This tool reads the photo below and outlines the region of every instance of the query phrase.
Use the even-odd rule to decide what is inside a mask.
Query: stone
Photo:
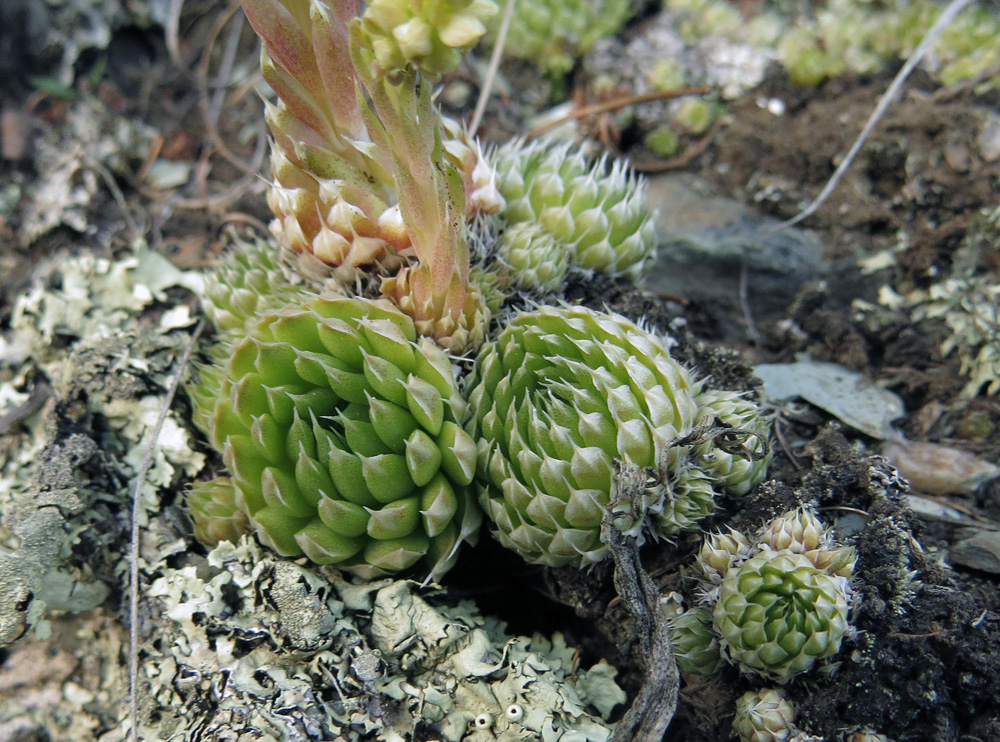
[[[742,261],[747,260],[749,301],[755,322],[777,321],[787,316],[787,309],[803,283],[820,279],[828,272],[822,243],[809,232],[790,227],[761,241],[760,236],[779,222],[756,212],[735,200],[713,195],[708,185],[692,174],[670,174],[651,176],[648,188],[650,210],[658,211],[655,222],[659,243],[659,256],[645,283],[648,289],[686,298],[698,304],[716,320],[726,341],[744,341],[746,334],[740,303],[740,277]]]

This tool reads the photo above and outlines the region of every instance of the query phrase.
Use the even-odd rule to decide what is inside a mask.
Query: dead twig
[[[244,15],[240,15],[232,29],[222,57],[214,88],[214,93],[210,98],[209,91],[209,71],[213,50],[222,32],[239,9],[240,5],[238,0],[231,4],[217,20],[210,32],[199,65],[196,77],[199,101],[209,140],[217,153],[242,172],[256,172],[257,168],[235,155],[222,139],[218,130],[218,120],[226,94],[226,87],[232,83],[227,79],[231,73],[243,25]]]
[[[129,716],[130,724],[129,737],[132,742],[138,742],[138,650],[139,562],[139,517],[141,505],[141,490],[151,466],[162,427],[180,384],[186,365],[205,326],[203,319],[195,328],[179,360],[177,372],[165,396],[158,416],[151,433],[150,443],[136,476],[135,486],[132,493],[129,563],[129,588],[128,592],[129,624],[128,670],[129,678]]]
[[[23,403],[0,416],[0,435],[4,435],[12,428],[30,417],[43,406],[51,395],[52,389],[43,381],[38,381],[33,387],[28,397]]]
[[[144,233],[133,216],[130,208],[122,190],[118,185],[112,173],[99,161],[88,155],[86,159],[87,166],[97,172],[111,193],[122,214],[130,233],[130,239],[137,239]]]
[[[661,609],[659,592],[642,565],[636,539],[624,537],[614,520],[621,508],[637,510],[647,483],[645,469],[616,460],[613,490],[616,494],[605,510],[601,527],[602,540],[607,545],[615,564],[614,583],[622,602],[633,618],[646,666],[643,683],[631,706],[615,729],[612,742],[660,742],[676,710],[679,691],[679,674],[672,650],[668,620]]]
[[[468,130],[474,134],[478,129],[490,96],[505,46],[507,36],[512,20],[513,12],[517,0],[508,0],[490,59],[489,64]]]
[[[529,131],[524,136],[524,140],[529,140],[566,122],[577,119],[617,110],[627,106],[657,100],[663,100],[691,95],[701,95],[709,93],[711,89],[707,87],[694,87],[685,89],[666,91],[656,91],[625,96],[596,104],[576,109],[565,115]]]
[[[689,147],[680,155],[662,160],[630,161],[631,166],[634,170],[644,172],[662,172],[687,166],[692,161],[706,150],[722,127],[723,123],[721,119],[717,119],[706,134],[699,140]]]

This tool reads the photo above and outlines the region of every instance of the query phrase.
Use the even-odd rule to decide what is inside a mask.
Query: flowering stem
[[[429,290],[434,305],[447,307],[454,316],[458,316],[464,308],[469,267],[469,252],[461,231],[466,197],[460,175],[443,158],[440,126],[430,98],[430,85],[419,77],[411,67],[390,77],[374,65],[364,44],[360,22],[352,26],[352,56],[359,78],[371,98],[374,114],[367,117],[366,124],[375,144],[391,154],[400,211],[411,237],[414,250],[424,270],[417,274],[430,285],[416,287],[418,291]]]

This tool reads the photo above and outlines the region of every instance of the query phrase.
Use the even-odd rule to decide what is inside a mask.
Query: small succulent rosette
[[[795,723],[797,714],[793,706],[779,690],[773,689],[747,692],[736,701],[736,711],[732,726],[733,732],[739,736],[740,742],[823,742],[822,738],[809,735],[797,727]]]
[[[473,47],[486,32],[488,23],[497,13],[497,5],[491,0],[426,0],[417,3],[406,0],[372,0],[364,13],[360,27],[367,45],[372,48],[376,62],[382,69],[391,72],[412,66],[432,80],[456,69],[464,52]]]
[[[587,271],[639,279],[651,268],[655,259],[656,243],[653,221],[649,211],[645,183],[619,161],[608,167],[606,161],[591,162],[571,144],[550,140],[537,140],[527,144],[516,141],[497,149],[491,156],[496,168],[499,191],[506,203],[499,215],[509,229],[525,223],[537,225],[553,239],[554,246],[547,245],[538,233],[519,231],[502,241],[502,255],[514,269],[526,267],[538,277],[530,279],[546,288],[566,263]],[[556,247],[564,253],[564,257],[556,254]]]
[[[554,566],[589,566],[603,560],[609,552],[601,540],[601,520],[613,494],[616,460],[661,473],[652,479],[634,516],[622,516],[621,530],[640,537],[645,533],[658,537],[697,527],[697,520],[715,509],[715,485],[725,488],[725,478],[700,471],[695,446],[677,444],[693,430],[699,414],[698,387],[687,370],[674,361],[660,339],[624,317],[573,306],[544,306],[517,315],[480,353],[468,387],[472,413],[467,428],[479,447],[478,496],[499,540],[531,562]]]
[[[474,540],[482,517],[471,489],[476,463],[476,445],[462,427],[465,404],[457,392],[451,364],[444,352],[427,338],[417,341],[413,322],[384,301],[315,297],[264,314],[245,337],[231,345],[225,364],[204,368],[203,381],[190,395],[201,411],[196,417],[229,468],[230,481],[195,488],[191,509],[199,532],[211,540],[230,533],[238,510],[263,542],[287,557],[303,555],[320,564],[331,564],[368,578],[413,568],[437,579],[452,566],[461,542]]]
[[[707,536],[696,561],[702,576],[702,605],[694,607],[674,621],[678,628],[679,661],[683,671],[703,674],[716,669],[704,658],[717,644],[721,655],[746,673],[764,676],[781,684],[814,668],[817,662],[839,653],[843,639],[852,633],[849,618],[851,595],[850,582],[857,556],[852,546],[836,547],[831,535],[809,508],[787,512],[766,525],[752,542],[737,531]],[[704,628],[706,614],[710,614],[712,632],[693,633],[688,627],[698,620]]]
[[[634,5],[627,0],[519,0],[514,6],[512,19],[504,50],[505,56],[532,61],[545,73],[560,77],[570,71],[576,59],[582,56],[599,40],[617,33],[634,11]]]

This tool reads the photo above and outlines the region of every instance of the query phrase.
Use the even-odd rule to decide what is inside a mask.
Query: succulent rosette
[[[717,440],[707,441],[695,447],[694,454],[698,468],[710,474],[729,494],[744,495],[764,478],[771,456],[769,447],[770,421],[762,415],[760,407],[741,393],[727,390],[704,388],[697,396],[699,420],[714,418],[717,425],[732,427],[740,438],[740,442],[753,456],[741,455],[724,450]]]
[[[456,389],[451,364],[443,351],[427,338],[417,341],[413,321],[386,303],[361,299],[315,298],[265,314],[233,348],[227,361],[192,398],[205,410],[197,417],[228,468],[237,503],[262,541],[287,557],[305,555],[319,564],[335,564],[350,572],[370,578],[418,566],[436,580],[451,566],[462,541],[474,541],[482,517],[470,488],[476,465],[476,445],[461,426],[465,406]]]
[[[494,341],[482,347],[469,388],[472,413],[467,430],[479,442],[479,500],[495,527],[497,538],[529,561],[554,566],[595,564],[608,554],[600,538],[600,524],[611,495],[615,459],[655,468],[665,448],[692,430],[697,409],[691,377],[672,357],[658,338],[621,316],[568,306],[544,306],[514,317]],[[651,486],[636,519],[621,524],[623,531],[638,535],[652,525],[646,515],[662,510],[666,494],[662,486]]]
[[[736,712],[733,722],[733,730],[739,737],[741,742],[803,742],[807,739],[795,725],[796,712],[794,708],[781,692],[775,689],[764,689],[757,692],[747,692],[736,701]]]
[[[216,269],[205,277],[203,306],[206,314],[219,333],[242,336],[250,325],[267,309],[278,307],[300,299],[308,291],[302,286],[292,284],[285,275],[273,245],[266,241],[254,239],[250,240],[236,240]]]
[[[633,5],[626,0],[519,0],[515,5],[511,24],[504,50],[505,55],[532,61],[544,71],[553,75],[564,75],[571,69],[576,58],[580,57],[600,39],[616,34],[633,12]]]
[[[508,225],[530,222],[539,224],[567,251],[569,263],[583,269],[638,279],[651,267],[655,258],[656,244],[653,221],[648,208],[645,184],[618,160],[608,169],[605,161],[591,162],[571,145],[548,140],[536,140],[529,144],[514,142],[495,151],[492,156],[497,170],[499,190],[507,204],[500,213]]]
[[[718,640],[712,630],[712,614],[704,607],[694,607],[671,619],[670,624],[670,637],[675,658],[681,671],[687,674],[706,675],[712,674],[721,664],[721,654]]]
[[[466,282],[462,282],[461,277],[457,272],[452,274],[450,284],[445,292],[436,293],[432,274],[427,263],[404,267],[396,275],[382,279],[382,294],[413,320],[418,333],[422,336],[431,337],[451,354],[460,355],[478,349],[485,340],[491,317],[491,312],[484,292],[490,288],[480,285],[481,272],[470,272]],[[457,304],[460,311],[452,311]]]
[[[498,256],[501,266],[501,274],[505,281],[521,289],[555,293],[563,288],[569,262],[568,250],[538,223],[528,221],[515,224],[504,231],[499,240]]]
[[[725,653],[743,669],[785,682],[797,674],[810,670],[817,661],[836,654],[848,632],[849,587],[845,578],[834,576],[819,568],[805,555],[782,550],[763,549],[740,565],[730,569],[723,580],[713,611],[713,620]]]
[[[194,535],[202,543],[212,545],[225,541],[236,543],[239,538],[251,530],[247,515],[240,506],[240,499],[230,477],[218,477],[204,482],[195,482],[187,493],[186,501],[193,523]]]
[[[702,576],[699,589],[703,606],[711,615],[711,627],[724,656],[744,672],[765,676],[782,683],[812,668],[819,661],[839,652],[843,639],[851,634],[849,610],[852,593],[850,584],[858,554],[852,546],[836,546],[833,536],[809,507],[801,507],[778,516],[760,528],[753,540],[736,530],[707,535],[694,562]]]

